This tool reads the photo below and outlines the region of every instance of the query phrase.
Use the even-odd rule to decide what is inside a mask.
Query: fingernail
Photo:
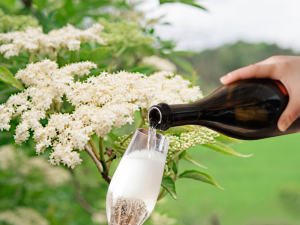
[[[279,126],[279,128],[282,132],[286,131],[286,130],[290,125],[290,124],[289,120],[285,119]]]
[[[228,81],[228,79],[230,76],[230,74],[228,74],[220,78],[221,82],[225,82],[227,79]]]

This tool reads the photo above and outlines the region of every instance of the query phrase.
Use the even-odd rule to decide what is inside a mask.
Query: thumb
[[[278,122],[278,128],[283,132],[297,119],[300,114],[300,103],[298,99],[294,97],[295,98],[290,98],[289,102],[285,110],[281,116]]]

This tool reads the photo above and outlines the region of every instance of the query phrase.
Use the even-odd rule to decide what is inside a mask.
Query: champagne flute
[[[134,134],[130,143],[112,179],[108,190],[106,204],[106,208],[109,225],[139,225],[143,224],[153,211],[157,200],[162,179],[169,142],[168,138],[160,134],[156,134],[155,148],[150,149],[150,155],[147,147],[148,137],[148,129],[137,129]]]

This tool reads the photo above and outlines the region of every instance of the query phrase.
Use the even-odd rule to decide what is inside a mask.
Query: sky
[[[165,14],[163,21],[170,22],[171,26],[162,25],[156,26],[156,33],[164,39],[171,39],[177,42],[177,50],[200,50],[217,47],[227,43],[233,43],[238,40],[243,40],[249,42],[262,42],[275,43],[284,48],[291,48],[300,53],[300,0],[204,0],[197,2],[207,8],[208,12],[203,11],[193,7],[178,3],[166,4],[159,6],[158,0],[146,0],[138,7],[142,10],[145,11],[147,18],[156,18]]]

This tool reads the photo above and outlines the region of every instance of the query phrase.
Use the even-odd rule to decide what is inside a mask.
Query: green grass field
[[[250,158],[239,158],[221,154],[202,147],[196,147],[189,152],[201,163],[209,167],[207,172],[215,178],[226,190],[223,191],[210,185],[193,180],[185,179],[177,181],[177,193],[180,200],[175,202],[169,195],[164,203],[158,203],[155,210],[161,213],[168,213],[168,216],[179,219],[177,224],[192,225],[295,225],[300,224],[300,195],[292,199],[291,207],[292,211],[288,208],[289,204],[284,204],[280,197],[280,193],[287,188],[292,186],[300,189],[300,134],[294,134],[285,136],[255,141],[246,141],[233,147],[236,150],[245,154],[253,153],[254,155]],[[197,168],[197,167],[185,162],[181,167],[180,170]]]

